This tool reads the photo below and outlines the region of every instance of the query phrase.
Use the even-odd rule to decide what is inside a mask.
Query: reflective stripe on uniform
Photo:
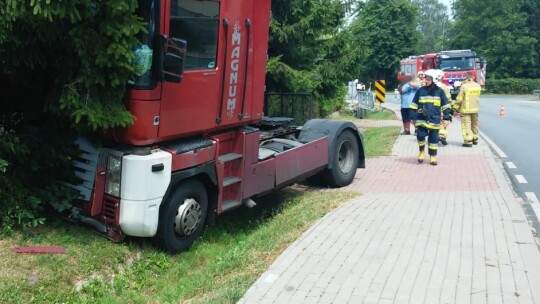
[[[437,150],[438,148],[438,144],[429,144],[428,147],[428,149],[433,150]]]
[[[421,126],[425,127],[429,129],[437,130],[440,129],[440,124],[436,124],[427,122],[424,120],[416,120],[415,125],[416,127],[420,127]]]
[[[415,126],[418,127],[422,126],[426,124],[426,121],[424,120],[416,120],[415,122]]]
[[[440,124],[438,123],[436,124],[434,123],[427,122],[423,124],[423,126],[429,129],[437,130],[440,129]]]
[[[475,88],[467,88],[465,89],[465,93],[466,93],[471,96],[477,96],[481,94],[481,89]]]
[[[434,104],[434,106],[440,107],[441,103],[441,101],[440,97],[436,96],[421,96],[419,99],[419,103],[429,103]]]

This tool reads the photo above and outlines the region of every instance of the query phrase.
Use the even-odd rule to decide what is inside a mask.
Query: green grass
[[[187,303],[234,303],[239,300],[252,283],[266,270],[277,256],[316,221],[327,213],[359,194],[351,192],[325,191],[304,192],[288,188],[257,200],[258,206],[253,209],[240,209],[220,217],[215,225],[207,228],[202,236],[189,251],[174,256],[158,251],[146,239],[132,239],[120,244],[111,242],[86,228],[59,221],[51,221],[47,226],[8,236],[4,235],[0,240],[0,271],[2,275],[0,281],[0,303]],[[66,254],[15,254],[10,251],[14,246],[57,245],[66,247]]]
[[[388,156],[391,155],[393,146],[399,134],[401,127],[391,127],[369,128],[364,131],[364,141],[366,157]],[[397,116],[390,110],[383,108],[375,108],[367,113],[366,117],[363,119],[382,120],[397,120]],[[349,120],[353,122],[360,120],[350,111],[344,110],[331,116],[328,118],[339,120]]]
[[[391,111],[383,108],[377,108],[368,112],[367,115],[366,119],[381,120],[397,120],[397,116]]]
[[[365,152],[367,157],[386,156],[391,155],[393,146],[399,134],[401,127],[391,126],[392,127],[371,128],[364,131],[364,136]]]
[[[366,117],[362,119],[383,120],[397,120],[397,116],[391,111],[387,109],[383,108],[375,108],[367,113]],[[340,120],[349,120],[353,121],[358,119],[360,119],[356,117],[354,112],[344,109],[339,112],[329,115],[329,119]]]

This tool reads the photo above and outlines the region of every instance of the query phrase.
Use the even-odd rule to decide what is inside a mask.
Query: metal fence
[[[265,96],[264,110],[265,116],[274,117],[285,117],[294,118],[293,123],[297,125],[303,125],[308,120],[318,116],[318,111],[316,103],[312,99],[312,95],[308,93],[267,93]]]
[[[375,94],[371,90],[365,91],[365,85],[362,85],[363,90],[358,90],[358,84],[355,80],[348,83],[348,87],[346,100],[349,109],[356,113],[357,118],[362,118],[366,117],[367,113],[372,110],[375,106]]]

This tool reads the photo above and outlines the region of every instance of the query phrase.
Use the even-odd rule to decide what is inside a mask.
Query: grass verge
[[[397,116],[390,110],[385,108],[379,107],[369,111],[364,119],[381,120],[397,120]],[[353,121],[358,119],[355,114],[355,113],[349,110],[344,109],[339,112],[334,113],[329,116],[330,119],[341,120],[348,120]]]
[[[377,108],[368,112],[367,115],[366,119],[381,120],[397,120],[397,116],[391,111],[387,109],[383,108]]]
[[[130,240],[122,244],[113,243],[85,228],[57,221],[43,227],[0,239],[0,274],[0,303],[7,303],[158,303],[235,303],[283,250],[322,216],[359,194],[351,192],[325,191],[303,192],[287,188],[260,199],[255,209],[241,209],[218,218],[217,224],[206,229],[203,236],[189,251],[176,255],[171,255],[155,250],[148,240]],[[10,251],[14,246],[57,245],[66,247],[66,254],[15,254]]]
[[[393,146],[399,134],[401,127],[393,126],[388,127],[372,128],[364,130],[364,141],[366,157],[385,156],[391,156]]]

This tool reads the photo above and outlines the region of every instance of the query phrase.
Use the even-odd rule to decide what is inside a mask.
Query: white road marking
[[[515,175],[516,178],[518,182],[523,184],[524,183],[528,183],[524,176],[522,175]]]
[[[516,167],[514,163],[512,162],[506,162],[506,164],[508,167],[508,168],[512,169],[516,169]]]
[[[533,210],[536,215],[537,219],[540,219],[540,203],[534,192],[525,192],[525,194]]]
[[[501,158],[505,158],[508,156],[490,139],[481,131],[479,131],[480,136],[492,147],[499,156]]]

